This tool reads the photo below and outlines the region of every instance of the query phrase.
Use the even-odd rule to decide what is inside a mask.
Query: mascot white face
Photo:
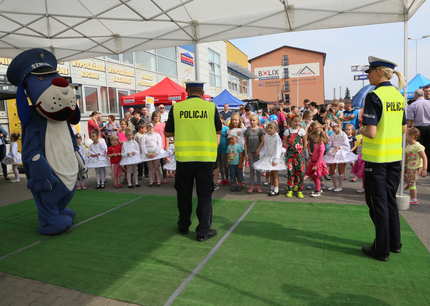
[[[43,75],[32,75],[26,80],[27,84],[26,91],[37,111],[43,116],[51,120],[62,121],[69,120],[72,115],[74,114],[77,107],[76,97],[72,87],[66,79],[61,77],[56,72],[51,74]]]

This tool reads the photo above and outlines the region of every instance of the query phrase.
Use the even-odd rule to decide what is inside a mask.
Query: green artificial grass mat
[[[0,207],[0,257],[20,248],[24,247],[36,241],[48,238],[45,236],[41,236],[37,231],[38,227],[37,212],[33,199]],[[104,192],[88,190],[84,191],[76,192],[74,197],[68,207],[77,213],[75,220],[76,223],[98,214],[120,204],[138,197],[138,195],[123,193]]]
[[[53,237],[28,250],[0,261],[0,271],[27,278],[82,291],[91,294],[147,305],[162,305],[179,285],[208,253],[225,232],[240,216],[251,202],[215,200],[213,226],[220,230],[217,237],[203,243],[195,242],[195,232],[183,236],[176,233],[177,210],[175,197],[145,196],[135,202],[84,224],[63,235]],[[194,218],[192,231],[197,223]]]
[[[389,262],[381,262],[364,257],[359,248],[373,240],[373,225],[369,219],[367,207],[348,205],[259,202],[198,275],[190,283],[185,290],[176,300],[175,305],[343,305],[430,305],[430,255],[408,225],[402,220],[402,236],[403,248],[401,254],[391,254]]]

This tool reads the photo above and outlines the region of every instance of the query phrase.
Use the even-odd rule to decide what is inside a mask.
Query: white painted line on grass
[[[91,217],[80,222],[76,224],[72,225],[71,229],[73,229],[88,222],[100,217],[131,204],[138,200],[142,199],[144,195],[141,195],[136,198],[123,203],[108,210]],[[11,252],[7,254],[0,257],[0,261],[1,261],[11,256],[18,254],[39,244],[43,241],[45,241],[49,239],[50,238],[46,238],[39,240],[32,243],[26,246]]]
[[[99,217],[103,216],[121,208],[122,208],[131,204],[138,200],[142,199],[143,197],[143,195],[141,195],[136,198],[123,203],[108,210],[91,217],[76,224],[72,225],[71,229],[72,228],[73,229],[79,226],[95,219]]]
[[[168,306],[172,305],[176,298],[184,291],[187,286],[192,280],[203,268],[207,263],[213,256],[222,245],[229,236],[237,227],[240,223],[248,214],[252,210],[256,203],[256,201],[253,201],[246,210],[224,235],[211,250],[207,256],[200,262],[187,278],[185,278],[169,298],[163,306]]]
[[[41,240],[39,240],[32,243],[31,244],[16,250],[12,252],[0,257],[0,261],[1,261],[11,256],[15,255],[35,246],[41,243]]]

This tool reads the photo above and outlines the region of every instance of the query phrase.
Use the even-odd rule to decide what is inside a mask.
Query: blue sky
[[[343,96],[346,87],[350,88],[352,95],[362,87],[362,81],[354,81],[350,66],[360,64],[367,64],[367,57],[371,55],[392,60],[399,65],[398,69],[403,71],[403,23],[387,24],[303,32],[294,32],[233,40],[231,41],[251,58],[283,45],[287,45],[325,52],[327,53],[325,69],[325,99],[333,99],[333,88],[336,88],[336,96],[339,97],[339,87],[341,86]],[[430,15],[430,1],[426,1],[409,22],[409,36],[415,38],[430,34],[430,23],[428,19]],[[418,40],[418,72],[430,78],[430,38]],[[408,74],[409,79],[416,74],[416,41],[409,41]]]

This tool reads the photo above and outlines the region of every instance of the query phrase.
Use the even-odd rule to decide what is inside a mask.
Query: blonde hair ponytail
[[[406,85],[406,81],[404,76],[402,72],[398,71],[394,71],[394,75],[395,73],[398,79],[399,89],[401,89],[405,88],[407,84]]]
[[[389,79],[390,81],[394,73],[397,76],[398,80],[398,89],[400,90],[406,87],[406,82],[403,73],[399,71],[396,71],[390,68],[386,67],[378,67],[383,73],[385,78]]]

